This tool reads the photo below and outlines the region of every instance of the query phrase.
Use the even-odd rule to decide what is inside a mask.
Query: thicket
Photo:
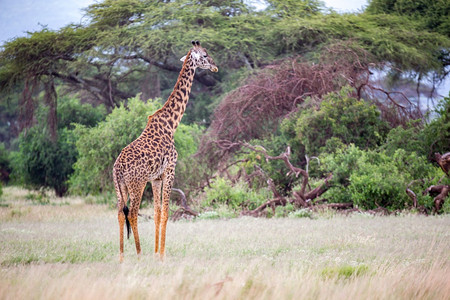
[[[56,142],[51,135],[46,120],[47,110],[45,106],[40,106],[38,110],[36,124],[21,133],[18,139],[19,148],[17,152],[13,152],[11,162],[14,171],[12,175],[16,182],[36,188],[45,187],[53,188],[58,196],[62,196],[67,192],[68,186],[67,181],[69,177],[73,172],[73,165],[77,160],[78,154],[75,144],[76,136],[72,129],[75,123],[84,124],[91,127],[104,118],[106,114],[105,108],[101,106],[94,108],[88,104],[80,104],[80,101],[76,98],[66,96],[59,99],[60,104],[58,114],[57,137]]]

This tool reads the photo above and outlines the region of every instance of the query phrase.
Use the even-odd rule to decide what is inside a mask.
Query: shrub
[[[204,212],[199,214],[197,218],[202,220],[209,219],[219,219],[220,217],[218,213],[219,212],[213,211],[206,211]]]
[[[69,128],[73,122],[84,122],[90,126],[103,118],[106,112],[103,106],[95,108],[88,104],[80,104],[79,99],[66,97],[57,100],[61,109],[58,113],[58,123],[57,138],[54,142],[50,136],[46,122],[47,108],[41,106],[37,113],[37,119],[38,123],[34,126],[21,133],[19,137],[19,151],[12,155],[13,167],[13,175],[17,181],[34,188],[49,187],[53,188],[58,196],[63,196],[66,192],[68,188],[67,181],[69,177],[73,172],[73,164],[76,162],[77,152],[74,146],[74,138],[73,131]]]
[[[59,128],[65,128],[74,129],[75,123],[84,125],[88,127],[93,127],[99,122],[104,120],[107,114],[106,109],[104,105],[100,105],[95,107],[89,104],[82,104],[79,99],[74,97],[70,97],[66,95],[59,98],[58,103],[57,113],[58,125]]]
[[[295,208],[293,204],[289,203],[288,203],[284,206],[277,206],[275,209],[275,215],[273,215],[277,218],[282,218],[286,217],[292,213],[294,212]]]
[[[381,206],[390,209],[402,209],[411,206],[411,202],[405,191],[408,184],[415,179],[423,179],[423,182],[412,187],[417,195],[421,194],[424,189],[437,180],[438,168],[427,162],[426,158],[414,152],[407,152],[402,149],[398,149],[391,155],[387,155],[385,151],[362,150],[351,144],[346,150],[339,150],[333,154],[322,155],[322,170],[326,172],[332,172],[334,176],[332,182],[332,186],[323,196],[333,202],[352,202],[361,209],[373,209]],[[431,205],[429,197],[420,196],[418,200],[427,206]]]
[[[0,143],[0,196],[1,194],[1,184],[4,183],[8,183],[11,171],[11,167],[10,156],[3,143]]]
[[[19,137],[19,149],[14,164],[14,168],[15,176],[23,183],[34,188],[47,187],[53,188],[58,196],[63,196],[67,190],[67,186],[66,182],[69,176],[73,171],[72,166],[76,159],[76,151],[73,146],[71,132],[65,129],[58,130],[58,137],[56,142],[52,141],[46,127],[37,125],[27,130],[26,134],[22,133]]]
[[[309,209],[298,209],[300,210],[293,211],[288,214],[288,217],[291,218],[308,218],[312,219],[313,218],[313,214],[311,210]]]
[[[245,183],[239,182],[233,186],[232,182],[222,177],[218,177],[212,182],[211,187],[205,188],[205,199],[202,204],[202,206],[216,208],[224,204],[235,210],[242,209],[254,209],[260,205],[270,197],[268,191],[263,189],[257,191],[249,189]]]
[[[450,92],[449,96],[442,99],[438,104],[435,112],[438,116],[430,122],[423,130],[423,137],[425,145],[426,155],[430,157],[436,152],[443,153],[450,152]]]
[[[321,153],[328,140],[333,137],[337,138],[347,145],[352,143],[360,148],[367,149],[376,147],[383,141],[388,129],[388,124],[380,119],[380,114],[377,107],[361,100],[350,97],[351,89],[347,87],[343,87],[339,93],[330,93],[324,96],[319,108],[314,107],[313,99],[309,99],[303,106],[307,109],[302,109],[290,119],[285,121],[283,126],[286,130],[293,127],[289,123],[295,121],[294,129],[298,140],[304,145],[306,154],[311,155],[317,155]]]

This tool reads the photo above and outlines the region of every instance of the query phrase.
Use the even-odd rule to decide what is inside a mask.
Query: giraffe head
[[[190,52],[191,54],[191,59],[196,69],[198,67],[204,69],[208,69],[213,72],[218,72],[218,68],[211,57],[208,54],[206,50],[201,46],[199,41],[192,41],[193,47]],[[184,56],[179,60],[184,61],[186,57],[186,56]]]

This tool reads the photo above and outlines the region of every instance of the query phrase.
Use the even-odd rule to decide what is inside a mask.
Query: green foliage
[[[66,182],[69,176],[73,171],[72,166],[76,159],[76,151],[72,145],[73,138],[72,134],[69,130],[65,129],[58,130],[58,138],[56,142],[52,141],[46,127],[41,125],[36,125],[20,135],[19,140],[19,152],[16,158],[14,168],[16,175],[22,182],[35,188],[46,187],[50,187],[54,189],[58,196],[62,196],[67,190]]]
[[[388,124],[380,119],[380,115],[376,107],[362,100],[358,100],[349,96],[351,90],[347,88],[343,88],[339,94],[335,93],[330,93],[326,95],[321,103],[319,108],[311,107],[301,110],[283,123],[282,130],[289,132],[295,132],[299,141],[304,145],[306,154],[311,155],[317,155],[323,151],[329,139],[334,138],[347,145],[352,143],[361,148],[372,148],[379,145],[387,132]],[[311,105],[307,102],[304,107]],[[309,103],[313,100],[309,99]]]
[[[294,211],[290,212],[289,211],[288,217],[291,218],[308,218],[312,219],[313,218],[313,214],[311,210],[309,209],[301,209],[297,210]]]
[[[239,182],[234,185],[228,180],[218,176],[211,184],[211,186],[205,189],[205,200],[202,202],[202,206],[215,208],[221,205],[226,205],[235,210],[249,209],[250,210],[259,206],[270,197],[268,191],[262,189],[258,191],[249,189],[245,183]]]
[[[398,0],[394,1],[390,0],[371,0],[366,10],[367,13],[374,14],[391,14],[405,16],[411,19],[418,21],[431,31],[436,31],[444,35],[450,36],[450,22],[449,18],[450,8],[450,3],[447,1],[425,0],[416,1],[404,0]]]
[[[76,54],[91,47],[95,34],[91,28],[77,28],[68,26],[58,31],[51,31],[45,28],[43,30],[31,33],[28,37],[20,37],[4,44],[0,56],[0,90],[13,86],[27,77],[36,78],[50,74],[64,68],[67,61],[74,61]]]
[[[359,265],[355,266],[349,265],[344,265],[342,266],[332,267],[328,267],[324,268],[321,272],[322,277],[326,278],[327,279],[333,278],[344,279],[355,278],[353,277],[361,276],[367,274],[369,269],[367,265]]]
[[[385,150],[388,155],[392,155],[397,149],[402,149],[408,152],[415,152],[420,155],[425,155],[426,151],[423,138],[423,132],[422,128],[415,124],[411,124],[405,127],[399,126],[391,129],[387,135],[385,143],[380,147]]]
[[[408,152],[415,152],[419,155],[423,155],[430,159],[432,158],[434,153],[438,152],[442,154],[450,151],[450,97],[445,97],[438,103],[434,112],[432,115],[434,117],[429,124],[420,127],[420,121],[412,122],[407,126],[401,126],[391,129],[387,136],[385,143],[383,144],[381,148],[391,155],[398,149],[403,149]]]
[[[4,144],[0,142],[0,196],[1,194],[1,187],[2,183],[7,183],[9,180],[9,176],[11,172],[11,164],[10,160],[11,160],[9,153],[6,149]]]
[[[94,108],[89,104],[81,104],[80,100],[76,97],[67,96],[63,96],[58,99],[57,117],[58,121],[58,127],[63,128],[74,129],[74,123],[82,124],[88,127],[93,127],[99,122],[105,119],[107,113],[106,109],[104,105],[100,105]]]
[[[430,122],[423,130],[423,139],[425,144],[424,147],[425,154],[431,157],[434,152],[438,152],[442,154],[450,151],[450,95],[442,99],[437,105],[436,110],[437,117]]]
[[[407,185],[415,179],[424,179],[423,183],[412,187],[416,194],[421,194],[426,187],[437,181],[438,168],[431,164],[423,157],[414,152],[407,152],[400,148],[390,155],[383,151],[367,150],[362,150],[351,144],[346,150],[338,150],[332,154],[324,154],[321,158],[321,167],[323,171],[333,173],[332,187],[323,196],[333,202],[350,202],[362,209],[374,209],[380,206],[393,210],[406,208],[411,206],[411,201],[405,192]],[[420,197],[419,202],[428,206],[430,200],[425,197]]]
[[[23,132],[19,137],[19,151],[14,155],[13,164],[13,173],[17,181],[34,188],[47,187],[53,188],[58,196],[64,195],[68,189],[67,182],[69,177],[73,172],[73,165],[77,158],[77,152],[74,146],[75,139],[73,131],[70,129],[72,122],[82,122],[89,126],[91,126],[104,117],[107,111],[101,106],[94,109],[91,105],[85,104],[81,105],[79,100],[75,98],[64,97],[59,99],[61,117],[58,120],[58,133],[57,140],[53,141],[50,136],[46,123],[46,107],[40,107],[37,113],[38,124]]]
[[[450,197],[447,197],[444,203],[442,208],[442,212],[445,214],[450,214]]]
[[[279,218],[281,218],[289,216],[295,211],[295,208],[293,204],[289,203],[288,203],[284,206],[278,206],[275,208],[275,212],[274,217]]]
[[[378,62],[389,62],[401,68],[425,73],[438,70],[442,71],[445,65],[445,61],[448,56],[448,49],[450,45],[450,40],[447,36],[425,30],[417,22],[406,17],[397,15],[345,14],[330,13],[326,15],[319,15],[308,18],[291,17],[282,19],[273,26],[271,31],[280,43],[277,43],[280,52],[292,52],[309,50],[321,47],[336,40],[351,40],[355,47],[364,49],[371,53]]]

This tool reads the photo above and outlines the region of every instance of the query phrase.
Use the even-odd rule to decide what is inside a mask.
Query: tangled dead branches
[[[267,66],[261,71],[249,78],[246,83],[226,96],[214,113],[209,132],[204,138],[200,147],[199,154],[207,157],[211,165],[217,165],[218,161],[224,161],[224,156],[237,150],[240,146],[238,141],[247,141],[265,136],[276,131],[280,120],[296,110],[301,103],[308,97],[320,100],[327,93],[340,90],[345,84],[353,87],[355,92],[352,96],[358,98],[369,98],[378,106],[384,119],[394,125],[413,119],[421,117],[420,111],[406,96],[399,92],[389,92],[371,82],[372,69],[381,69],[381,65],[373,64],[374,59],[369,53],[360,48],[352,47],[350,43],[341,42],[325,49],[320,55],[320,62],[315,64],[298,57],[286,60]],[[222,141],[230,141],[232,146],[223,145]]]
[[[304,207],[304,208],[313,206],[312,200],[316,199],[327,190],[329,182],[332,178],[332,174],[329,174],[324,180],[324,182],[314,189],[307,191],[309,176],[308,172],[301,168],[295,166],[290,162],[291,150],[288,145],[284,152],[276,156],[269,155],[264,147],[257,145],[256,146],[245,142],[239,142],[235,143],[223,141],[222,142],[224,146],[232,147],[237,146],[236,144],[256,152],[262,154],[267,161],[272,160],[282,160],[289,171],[286,176],[294,175],[296,177],[302,176],[301,186],[299,190],[293,191],[292,196],[289,200],[279,193],[272,179],[266,175],[264,171],[257,165],[255,165],[255,173],[257,176],[264,177],[273,195],[273,199],[269,200],[253,210],[244,212],[245,215],[259,216],[263,212],[265,208],[270,207],[274,210],[276,206],[282,205],[283,206],[289,202],[294,204],[297,207]]]

